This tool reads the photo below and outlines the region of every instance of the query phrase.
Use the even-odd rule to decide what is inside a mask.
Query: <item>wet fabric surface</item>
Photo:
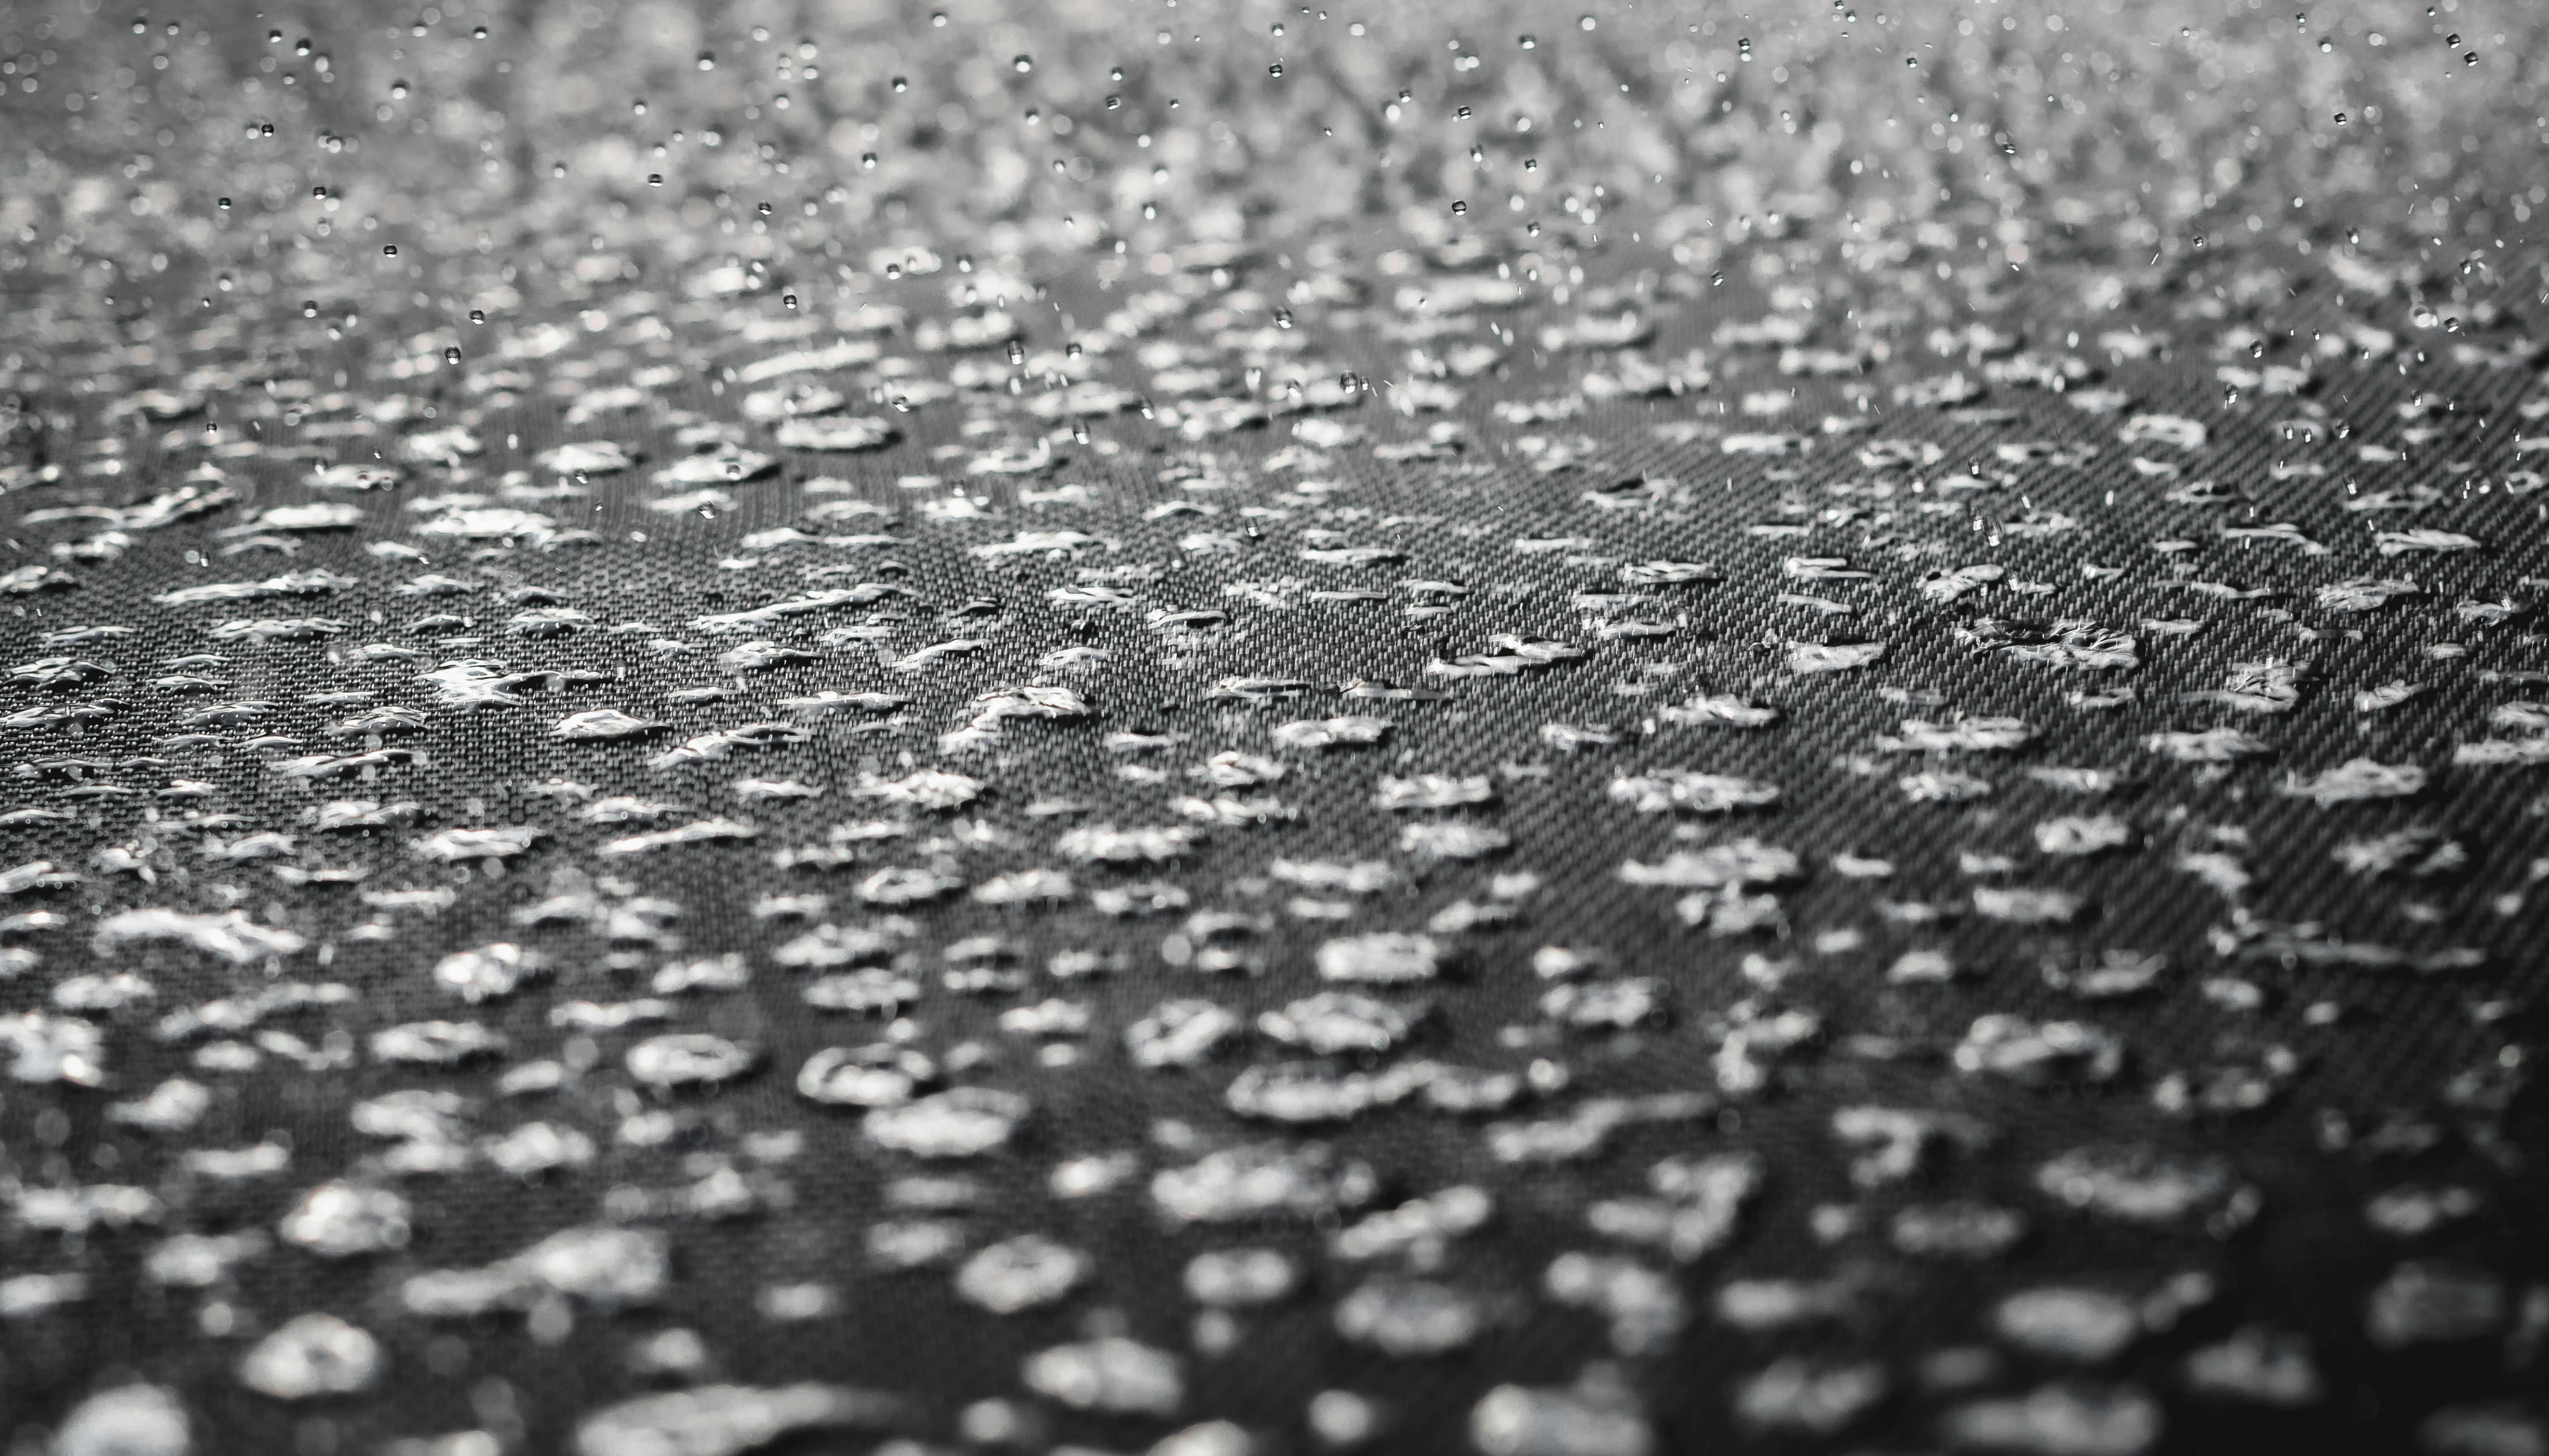
[[[1317,1451],[1623,1456],[1723,1447],[2131,1453],[2310,1439],[2452,1453],[2537,1451],[2549,1283],[2535,1053],[2549,696],[2544,589],[2536,20],[2509,5],[2049,16],[2016,7],[1754,15],[1481,8],[1405,20],[1191,3],[1167,10],[433,10],[395,26],[5,11],[0,642],[0,1428],[14,1452]]]

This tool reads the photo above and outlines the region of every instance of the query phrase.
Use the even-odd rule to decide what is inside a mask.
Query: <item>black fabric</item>
[[[1317,1450],[1365,1400],[1374,1449],[1573,1455],[1765,1446],[2125,1453],[2305,1440],[2451,1452],[2537,1450],[2549,1292],[2536,1055],[2543,692],[2533,164],[2538,19],[2511,6],[2082,15],[1464,9],[1385,19],[1187,4],[1163,12],[519,10],[295,23],[19,8],[6,109],[6,838],[0,1405],[17,1451],[104,1452],[110,1423],[188,1420],[197,1451],[865,1449],[879,1445]],[[356,1390],[295,1390],[285,1322],[322,1312],[377,1342]],[[1226,1314],[1193,1297],[1198,1253],[1277,1251],[1297,1284]],[[1378,1001],[1327,1054],[1280,1019],[1325,992]],[[1070,1361],[1108,1349],[1178,1381],[1090,1396]],[[912,1103],[1015,1127],[939,1158]],[[1244,1198],[1209,1177],[1249,1157],[1269,1164]]]

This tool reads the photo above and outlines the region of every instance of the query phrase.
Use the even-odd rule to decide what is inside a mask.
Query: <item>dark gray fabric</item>
[[[1373,1448],[1581,1456],[1761,1444],[2125,1453],[2308,1440],[2447,1452],[2536,1450],[2549,1294],[2534,1055],[2543,738],[2536,203],[2537,20],[2514,7],[2049,16],[1489,10],[1382,19],[1186,4],[1170,12],[519,10],[267,36],[265,20],[9,12],[6,371],[1,1049],[0,1408],[18,1450],[350,1451],[871,1449],[882,1442],[1192,1452]]]

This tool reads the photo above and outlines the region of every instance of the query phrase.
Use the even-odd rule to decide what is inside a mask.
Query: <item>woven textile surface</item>
[[[2549,805],[2549,441],[2543,14],[2507,3],[1653,6],[868,3],[455,4],[393,13],[0,8],[0,1438],[12,1456],[1044,1451],[1632,1456],[1735,1448],[2124,1456],[2263,1442],[2510,1456],[2549,1449],[2549,1130],[2536,1089]]]

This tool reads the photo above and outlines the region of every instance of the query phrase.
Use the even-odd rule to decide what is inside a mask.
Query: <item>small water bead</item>
[[[1088,1277],[1093,1265],[1086,1255],[1032,1231],[989,1246],[970,1258],[957,1274],[956,1288],[961,1297],[994,1314],[1008,1315],[1058,1302]]]
[[[285,1402],[350,1395],[367,1390],[378,1382],[388,1362],[378,1340],[367,1331],[329,1314],[311,1313],[291,1318],[251,1348],[237,1365],[239,1381],[257,1393]]]
[[[879,1392],[808,1381],[770,1389],[717,1383],[637,1396],[597,1410],[577,1422],[573,1449],[586,1456],[624,1452],[736,1453],[777,1442],[796,1444],[791,1437],[846,1428],[887,1429],[897,1423],[902,1410],[896,1399]]]
[[[191,1425],[186,1408],[173,1392],[147,1385],[127,1385],[88,1397],[70,1411],[54,1436],[53,1450],[60,1456],[186,1456],[191,1449]]]
[[[761,1055],[753,1048],[721,1037],[704,1033],[662,1035],[637,1044],[626,1053],[625,1064],[630,1076],[642,1083],[662,1088],[712,1085],[739,1077],[758,1065]]]
[[[1248,1248],[1198,1253],[1186,1265],[1182,1282],[1188,1297],[1211,1308],[1241,1308],[1272,1304],[1288,1297],[1300,1283],[1301,1272],[1294,1260],[1272,1248]]]
[[[1181,1362],[1173,1354],[1122,1337],[1112,1336],[1053,1347],[1030,1355],[1022,1364],[1021,1379],[1032,1390],[1069,1409],[1118,1414],[1172,1415],[1183,1403],[1185,1390]]]
[[[1504,1385],[1492,1390],[1471,1410],[1469,1439],[1484,1456],[1652,1456],[1657,1449],[1654,1430],[1633,1404],[1618,1393],[1599,1390],[1578,1392]],[[1584,29],[1593,29],[1588,16]]]

